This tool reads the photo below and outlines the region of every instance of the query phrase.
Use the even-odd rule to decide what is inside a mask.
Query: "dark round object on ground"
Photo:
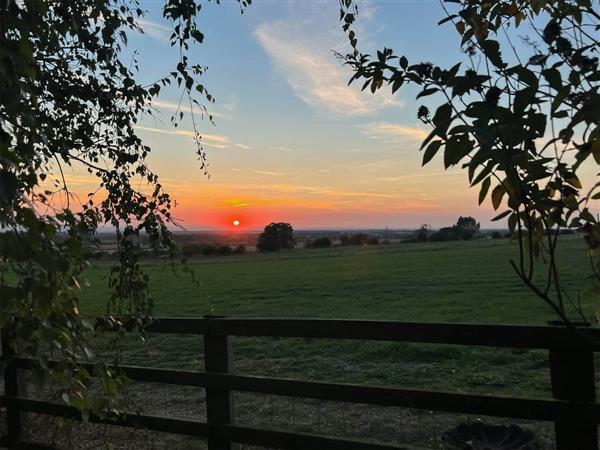
[[[461,424],[454,428],[444,433],[442,439],[445,449],[450,450],[540,450],[543,448],[541,444],[537,439],[533,432],[521,428],[515,425],[506,426],[496,425],[488,425],[481,422],[477,422],[469,424]]]

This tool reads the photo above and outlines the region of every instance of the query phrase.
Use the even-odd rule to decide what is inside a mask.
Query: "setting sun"
[[[233,226],[237,227],[240,226],[240,221],[236,219],[233,222]]]

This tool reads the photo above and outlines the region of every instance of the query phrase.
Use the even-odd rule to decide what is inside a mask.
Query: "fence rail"
[[[207,422],[201,422],[134,414],[115,419],[92,417],[91,421],[206,438],[210,450],[230,450],[233,442],[290,449],[397,449],[401,447],[372,442],[303,433],[295,433],[235,426],[232,391],[252,392],[294,397],[495,416],[554,422],[557,448],[561,450],[582,449],[598,450],[598,425],[600,417],[600,405],[595,402],[594,351],[600,351],[600,330],[590,328],[573,330],[565,327],[413,323],[381,321],[288,319],[233,319],[208,317],[199,319],[159,318],[146,328],[153,333],[199,334],[204,336],[205,372],[131,366],[119,366],[130,379],[139,381],[201,387],[206,389]],[[367,340],[543,349],[549,350],[550,370],[553,399],[536,399],[481,395],[310,381],[232,374],[229,336],[239,336]],[[24,411],[74,418],[81,418],[76,409],[63,405],[20,397],[17,371],[31,369],[33,361],[15,356],[5,335],[3,342],[3,357],[8,363],[4,371],[5,395],[0,398],[0,403],[7,411],[9,433],[5,440],[8,445],[17,445],[21,437],[20,413]],[[107,325],[98,321],[98,327]]]

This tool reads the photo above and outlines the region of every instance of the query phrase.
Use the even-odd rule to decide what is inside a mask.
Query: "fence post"
[[[19,377],[18,370],[10,360],[15,354],[10,345],[10,340],[7,332],[4,330],[0,331],[2,350],[2,358],[4,365],[4,387],[5,395],[9,397],[19,397]],[[13,405],[10,406],[6,405],[7,423],[7,435],[4,444],[9,448],[17,448],[22,437],[22,431],[21,414],[18,408]]]
[[[216,388],[206,388],[206,398],[207,422],[211,427],[211,431],[208,440],[208,450],[232,450],[232,445],[227,438],[215,435],[213,426],[225,425],[233,423],[233,404],[230,391],[226,389]],[[205,372],[227,373],[230,371],[231,363],[231,355],[228,335],[220,334],[211,325],[212,320],[217,321],[224,317],[212,316],[204,316],[207,321],[207,325],[204,337],[205,367]]]
[[[553,397],[557,399],[575,401],[586,401],[595,402],[596,397],[595,386],[594,354],[592,350],[582,349],[549,349],[551,380]],[[557,450],[577,450],[581,449],[598,450],[598,425],[596,416],[573,413],[555,420],[555,434]]]

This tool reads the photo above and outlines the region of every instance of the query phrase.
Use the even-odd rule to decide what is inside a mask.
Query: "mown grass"
[[[516,247],[506,240],[435,244],[410,244],[363,248],[335,248],[327,250],[300,250],[270,255],[251,254],[228,258],[202,258],[188,263],[202,283],[197,287],[185,273],[176,273],[163,264],[149,261],[146,268],[151,277],[151,290],[156,302],[155,316],[201,316],[208,313],[236,317],[303,317],[445,322],[543,324],[554,317],[550,309],[523,286],[512,271],[508,261],[516,256]],[[480,392],[540,395],[550,394],[545,352],[438,345],[292,339],[234,339],[236,370],[241,372],[365,383],[422,387]],[[202,368],[202,339],[188,336],[153,336],[145,346],[130,345],[126,357],[133,363],[173,367]],[[562,241],[562,273],[564,286],[573,291],[584,291],[591,285],[583,242],[570,238]],[[88,313],[102,312],[108,293],[105,280],[106,264],[99,263],[88,272],[90,287],[84,291],[83,309]],[[583,295],[586,309],[592,315],[596,305],[592,295]]]
[[[512,271],[508,261],[517,256],[517,247],[506,240],[429,244],[406,244],[360,248],[335,248],[324,250],[297,250],[269,255],[251,254],[228,257],[197,258],[187,264],[201,282],[199,286],[179,267],[175,272],[164,261],[150,260],[145,263],[155,301],[155,316],[199,317],[209,313],[234,317],[303,317],[475,323],[542,324],[555,318],[551,310],[525,288]],[[547,354],[542,351],[421,344],[297,339],[233,338],[234,371],[238,373],[330,381],[515,396],[546,397],[551,396]],[[236,392],[236,421],[241,424],[360,438],[371,438],[411,446],[440,448],[442,432],[461,422],[469,422],[477,418],[437,412],[296,399]],[[204,364],[202,336],[150,335],[144,345],[132,335],[119,341],[125,364],[203,370]],[[134,384],[129,395],[135,405],[147,413],[205,421],[205,398],[202,389],[177,386]],[[576,295],[580,290],[587,314],[593,317],[598,301],[585,291],[592,285],[584,244],[576,238],[562,239],[561,270],[564,286]],[[83,292],[81,309],[87,314],[103,313],[109,294],[106,278],[110,262],[99,260],[87,273],[88,285]],[[204,443],[175,436],[154,436],[143,446],[139,436],[117,431],[109,440],[119,448],[203,448]],[[487,418],[494,423],[516,423],[535,430],[546,448],[553,448],[552,425],[511,419]],[[107,439],[106,430],[84,431],[79,440],[93,446]],[[100,352],[110,355],[116,346],[110,333],[98,340]]]
[[[174,273],[168,265],[150,261],[145,265],[151,280],[151,291],[156,301],[155,315],[196,316],[211,313],[240,317],[301,317],[346,318],[495,323],[543,323],[554,317],[551,311],[523,286],[510,267],[509,260],[517,258],[516,247],[505,240],[432,244],[412,244],[359,248],[335,248],[327,250],[298,250],[268,255],[249,254],[231,257],[208,257],[190,261],[188,266],[196,272],[201,286],[197,286],[180,270]],[[562,242],[562,274],[565,286],[574,292],[588,288],[591,282],[583,241],[571,238]],[[105,278],[107,274],[106,263],[99,262],[86,274],[91,286],[83,292],[83,306],[88,313],[102,312],[108,295]]]

